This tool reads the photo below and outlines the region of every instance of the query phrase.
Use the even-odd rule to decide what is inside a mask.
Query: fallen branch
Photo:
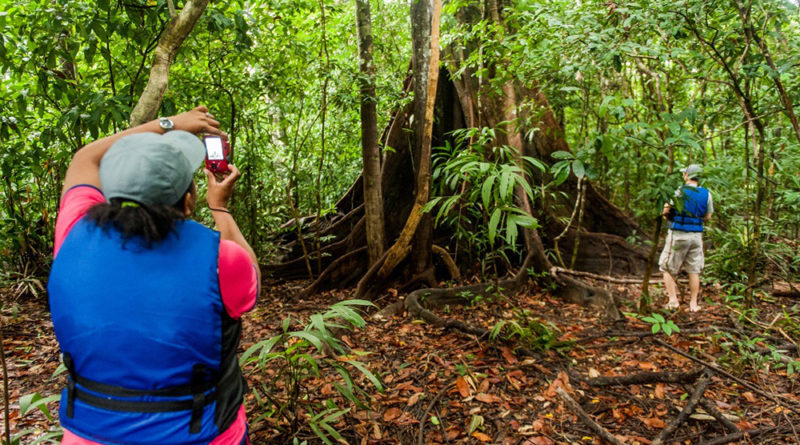
[[[557,387],[556,391],[565,403],[583,422],[589,428],[603,439],[608,442],[614,445],[622,445],[622,442],[613,435],[607,430],[589,417],[589,416],[573,398],[561,387]]]
[[[564,274],[582,277],[618,284],[641,284],[642,280],[639,278],[618,278],[607,275],[603,275],[559,267],[552,267],[550,270],[551,275],[557,276],[558,273],[564,273]],[[651,279],[649,283],[658,283],[663,282],[663,279]],[[680,280],[680,282],[688,282],[688,280]]]
[[[729,419],[722,413],[716,408],[715,404],[705,398],[700,401],[700,403],[703,408],[707,413],[715,418],[726,427],[729,431],[734,432],[740,432],[739,428]]]
[[[582,381],[592,386],[632,385],[658,383],[683,383],[696,381],[705,368],[700,367],[687,372],[646,372],[620,376],[590,378]]]
[[[574,270],[561,267],[555,267],[555,266],[550,269],[550,274],[557,278],[558,273],[588,278],[619,284],[637,284],[641,283],[641,279],[633,278],[618,278],[605,275],[601,275],[588,272]],[[650,282],[655,282],[659,280],[654,280]]]
[[[751,438],[775,431],[778,432],[782,432],[787,430],[786,428],[770,427],[766,427],[747,431],[740,431],[716,438],[710,441],[702,442],[702,445],[722,445],[747,438]]]
[[[679,414],[679,415],[668,424],[651,443],[651,445],[663,445],[675,431],[692,413],[704,394],[706,389],[710,383],[711,371],[706,369],[703,376],[698,383],[694,391],[683,410]]]

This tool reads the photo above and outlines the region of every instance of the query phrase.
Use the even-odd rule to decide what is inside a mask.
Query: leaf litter
[[[647,323],[628,315],[622,323],[599,318],[597,311],[564,302],[541,290],[533,289],[521,294],[490,299],[471,306],[453,306],[436,309],[439,315],[490,329],[500,321],[530,322],[532,318],[561,342],[537,343],[517,335],[507,341],[479,338],[413,321],[405,313],[383,319],[367,316],[367,327],[342,335],[342,342],[381,379],[386,391],[379,393],[360,373],[353,378],[370,392],[371,400],[367,409],[348,404],[332,386],[336,375],[331,371],[305,382],[316,399],[305,403],[336,399],[340,406],[352,408],[333,425],[349,444],[457,443],[542,444],[601,443],[597,435],[557,395],[558,387],[568,392],[591,418],[624,444],[648,444],[683,410],[694,383],[655,383],[596,387],[587,384],[588,379],[646,373],[687,371],[699,364],[652,341],[656,337],[704,362],[720,367],[773,397],[766,397],[721,375],[714,373],[704,397],[738,428],[759,434],[727,443],[800,443],[800,399],[797,378],[774,361],[759,360],[723,333],[745,330],[722,304],[720,295],[711,295],[700,314],[681,311],[671,316],[682,332],[668,337],[639,334],[651,330]],[[43,411],[33,410],[20,417],[19,399],[35,392],[45,397],[59,393],[66,381],[65,373],[56,374],[60,356],[43,300],[25,300],[6,305],[2,314],[5,353],[8,366],[11,433],[31,430],[31,438],[54,427]],[[350,290],[325,292],[301,301],[295,297],[305,282],[267,283],[254,311],[245,315],[240,353],[258,341],[280,334],[284,318],[305,321],[334,302],[350,298]],[[730,434],[723,425],[701,408],[676,429],[670,443],[698,443]],[[258,411],[252,392],[245,397],[253,444],[291,442],[279,420]],[[273,384],[268,377],[279,372],[268,364],[264,372],[254,372],[252,363],[243,369],[251,389]],[[792,300],[770,298],[759,301],[763,320],[769,320]],[[638,297],[635,286],[615,288],[632,302]],[[301,428],[296,438],[319,443],[311,430]],[[530,356],[520,354],[519,346],[540,345]],[[287,389],[274,384],[272,397],[286,396]],[[301,421],[311,414],[301,405],[297,412]],[[48,412],[57,417],[57,404],[51,401]],[[751,351],[771,346],[763,339]],[[728,331],[710,332],[709,326],[718,326]],[[782,352],[797,361],[797,352]]]

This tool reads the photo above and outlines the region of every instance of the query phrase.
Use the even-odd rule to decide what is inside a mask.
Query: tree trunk
[[[155,52],[148,83],[130,115],[130,123],[131,127],[139,125],[151,120],[156,117],[168,85],[169,69],[183,42],[189,35],[208,4],[209,0],[187,0],[182,10],[172,18],[161,36]]]
[[[383,203],[380,175],[380,151],[378,147],[376,100],[376,93],[372,52],[373,44],[369,0],[356,0],[356,14],[357,32],[359,44],[361,97],[361,118],[362,154],[364,167],[363,178],[367,245],[369,265],[374,264],[383,253],[385,246]]]

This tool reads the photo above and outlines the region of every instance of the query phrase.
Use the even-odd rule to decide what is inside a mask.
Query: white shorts
[[[686,232],[669,230],[668,233],[665,246],[659,261],[659,267],[662,272],[668,272],[674,276],[678,274],[683,266],[687,273],[698,274],[702,272],[704,265],[704,257],[702,236],[702,232]]]

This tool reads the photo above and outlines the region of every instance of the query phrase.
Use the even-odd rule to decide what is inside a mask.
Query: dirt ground
[[[681,420],[665,443],[800,443],[800,383],[785,365],[798,361],[797,341],[800,322],[799,300],[766,296],[758,301],[758,311],[743,312],[725,304],[720,286],[706,285],[702,313],[688,313],[685,308],[670,316],[681,333],[652,335],[651,324],[629,315],[621,323],[602,319],[596,310],[563,303],[535,285],[519,295],[501,295],[466,306],[436,308],[437,314],[489,329],[504,320],[506,334],[516,327],[517,334],[502,342],[433,327],[403,314],[383,319],[367,311],[365,328],[340,334],[349,353],[329,360],[343,364],[355,357],[379,378],[385,390],[380,392],[361,372],[349,365],[355,383],[364,389],[370,399],[368,409],[344,400],[335,386],[343,380],[330,366],[320,366],[319,375],[302,380],[301,393],[293,413],[273,414],[271,400],[283,404],[292,389],[280,379],[286,363],[275,359],[258,368],[253,362],[243,368],[251,390],[245,399],[253,444],[312,443],[322,443],[307,422],[326,402],[348,410],[328,423],[342,437],[338,442],[355,444],[478,443],[545,445],[605,443],[592,422],[624,444],[648,444],[679,418],[682,410],[695,398],[703,399],[691,416]],[[20,417],[19,397],[36,392],[46,397],[58,393],[67,380],[64,372],[54,376],[59,365],[59,354],[44,297],[7,300],[2,313],[5,352],[8,369],[11,432],[29,445],[57,426],[57,401],[46,404],[53,421],[41,410],[32,410]],[[259,341],[280,334],[282,321],[291,315],[290,329],[296,329],[335,302],[350,298],[351,291],[326,292],[304,301],[294,298],[305,283],[265,283],[256,308],[245,316],[240,353]],[[626,301],[636,301],[636,286],[605,285]],[[602,386],[598,377],[635,376],[639,382]],[[397,293],[391,290],[379,305],[397,300]],[[712,416],[720,413],[730,420],[726,425]],[[327,361],[314,349],[310,354],[321,363]],[[704,393],[695,388],[707,384]],[[531,354],[521,354],[520,345]]]

